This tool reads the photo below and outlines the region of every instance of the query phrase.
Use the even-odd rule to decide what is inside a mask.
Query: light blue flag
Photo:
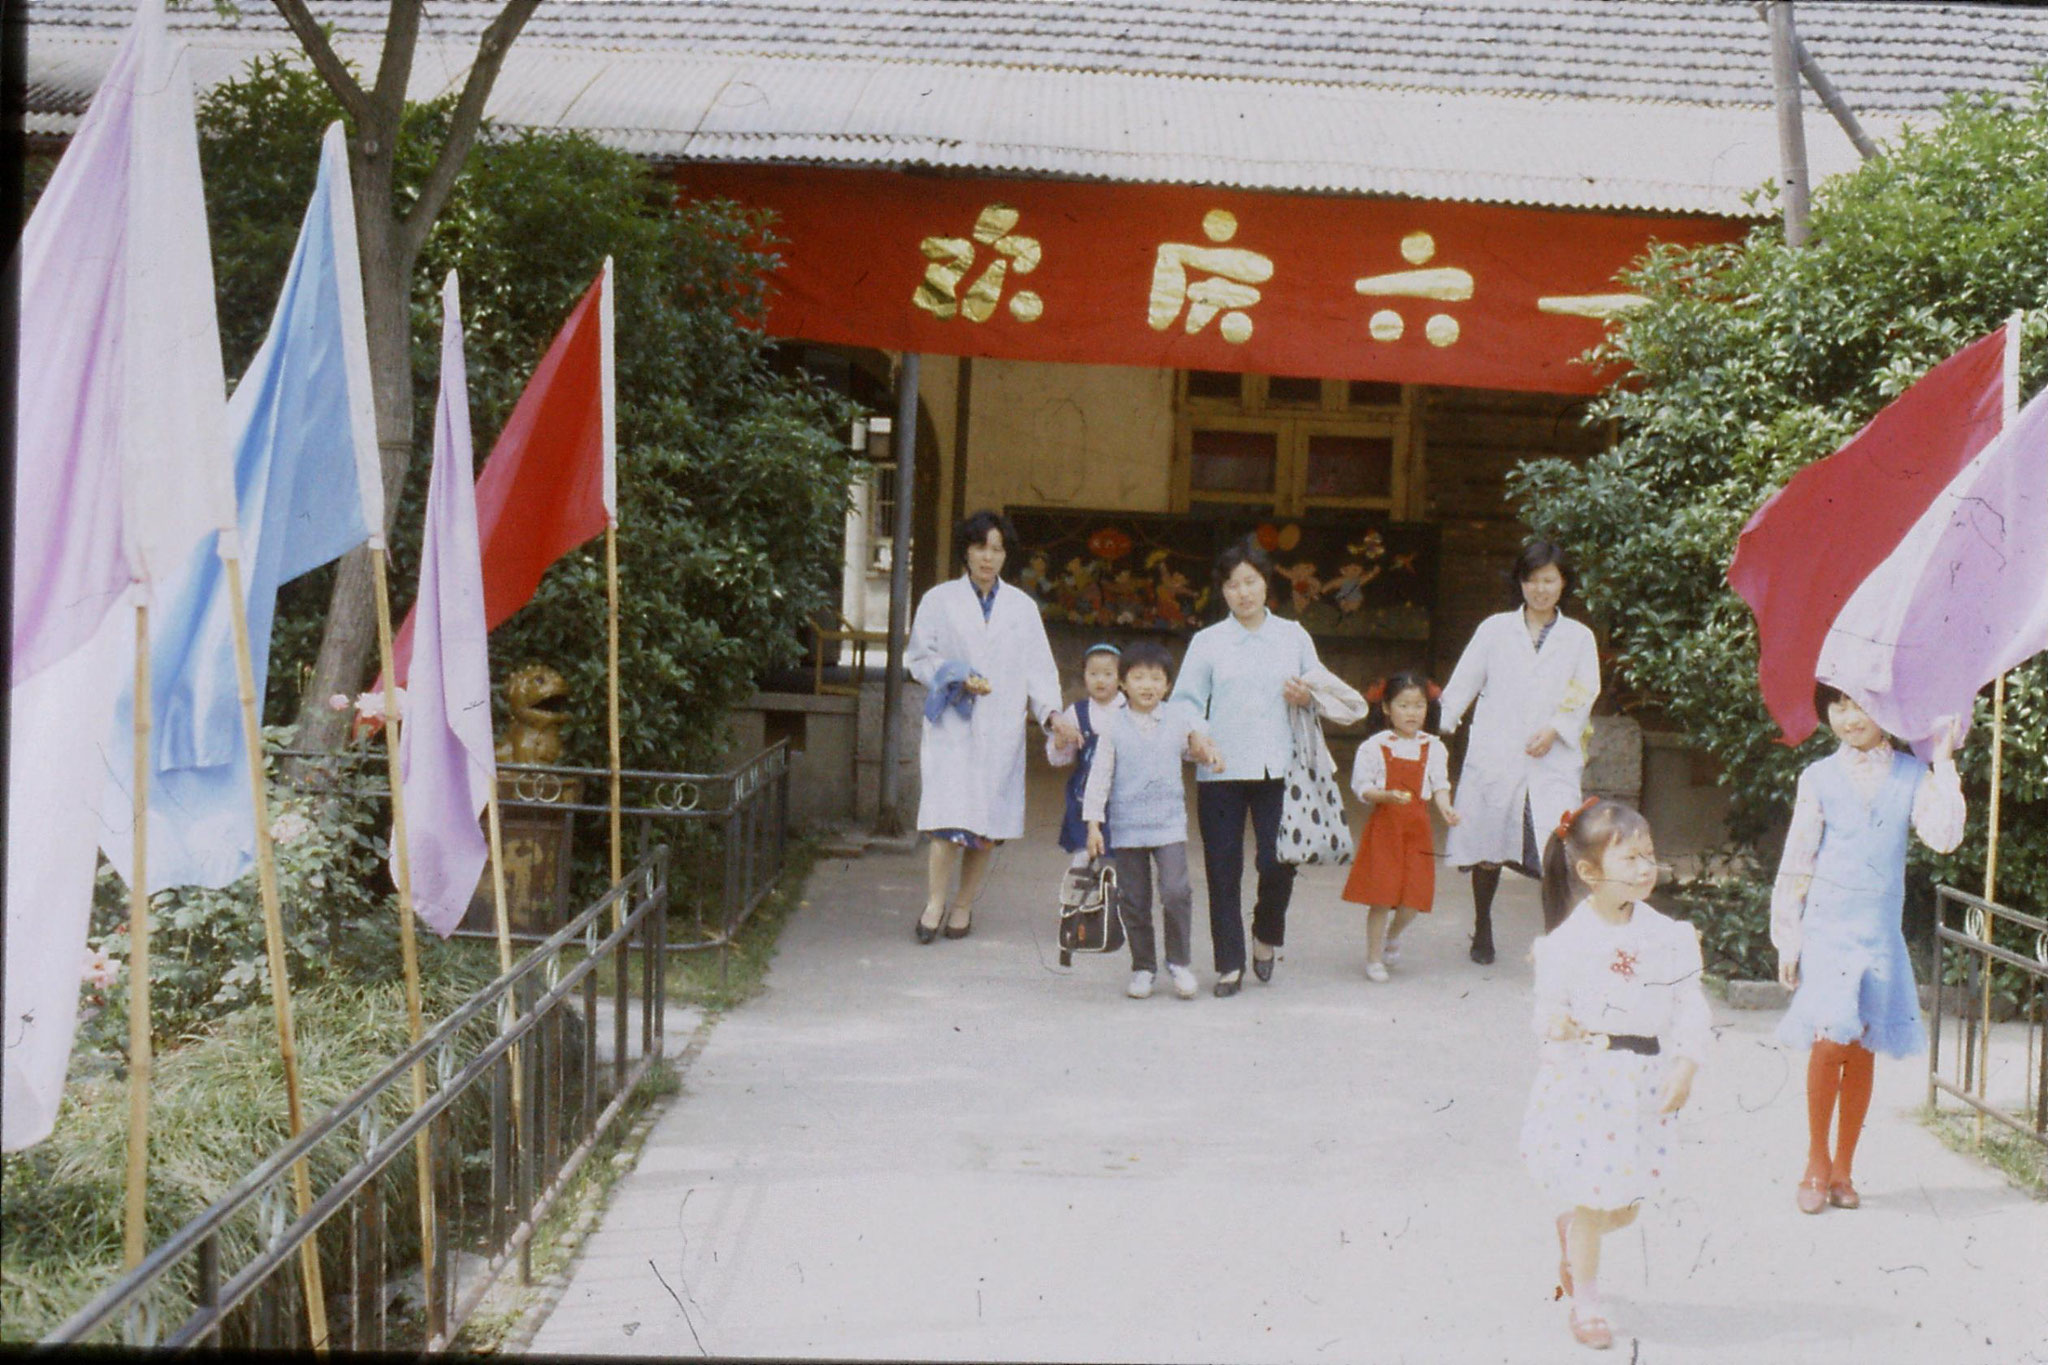
[[[318,180],[269,333],[229,402],[242,573],[259,716],[277,591],[282,584],[368,541],[381,545],[383,510],[351,190],[341,126],[326,131]],[[255,845],[252,792],[239,703],[228,570],[235,548],[206,540],[180,574],[161,585],[152,607],[151,675],[153,772],[148,810],[147,881],[151,892],[179,885],[227,886],[254,867]],[[132,685],[124,691],[112,729],[102,849],[125,880],[131,868]]]

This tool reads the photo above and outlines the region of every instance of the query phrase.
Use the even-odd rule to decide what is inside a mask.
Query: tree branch
[[[510,0],[480,39],[479,49],[451,118],[448,134],[432,172],[422,186],[416,202],[399,227],[399,245],[408,257],[418,251],[429,228],[445,203],[469,151],[482,118],[483,111],[508,49],[541,0]]]
[[[417,41],[421,7],[420,0],[393,0],[374,88],[375,97],[379,107],[394,111],[390,134],[395,143],[398,124],[404,107]]]
[[[274,5],[292,29],[315,68],[342,105],[344,110],[359,127],[364,123],[369,109],[368,97],[333,49],[303,0],[273,0]]]

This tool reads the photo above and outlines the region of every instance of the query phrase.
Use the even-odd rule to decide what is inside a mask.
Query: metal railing
[[[1960,1100],[1976,1111],[2048,1147],[2048,921],[1952,888],[1943,884],[1936,888],[1935,948],[1929,1040],[1928,1105],[1935,1108],[1942,1093]],[[2017,1086],[2018,1112],[2011,1112],[1990,1092],[1990,1049],[1995,1002],[2006,991],[2025,1037],[2025,1059]],[[1952,1072],[1945,1075],[1942,1068],[1944,1014],[1956,1008]],[[2031,946],[2032,957],[1998,943],[2001,937]],[[1946,985],[1949,964],[1959,958],[1959,985]],[[1961,928],[1951,923],[1951,906],[1961,909]]]
[[[641,1078],[662,1061],[666,993],[658,974],[667,935],[668,849],[656,846],[616,885],[438,1024],[361,1088],[272,1155],[44,1340],[48,1344],[121,1341],[129,1345],[444,1349],[513,1260],[531,1281],[531,1241],[538,1225],[619,1114]],[[301,1246],[311,1239],[321,1252],[328,1338],[312,1342],[300,1275]],[[431,1273],[421,1250],[415,1150],[424,1134],[433,1204]],[[291,1219],[290,1172],[303,1158],[314,1172],[315,1201],[305,1215]],[[421,1062],[435,1079],[424,1106],[414,1108],[410,1073]],[[414,1312],[390,1313],[415,1277]]]
[[[791,762],[787,741],[777,741],[727,770],[709,773],[628,769],[621,772],[621,811],[629,862],[658,844],[669,847],[679,923],[672,925],[667,951],[724,950],[778,882],[786,861]],[[610,769],[499,762],[502,811],[560,816],[564,867],[578,855],[595,867],[608,849]],[[380,770],[352,757],[339,780],[360,797],[388,801],[389,790]],[[332,755],[285,750],[284,757],[312,767],[336,762]],[[555,888],[556,917],[566,916],[570,897],[566,871]],[[511,937],[522,942],[540,942],[546,935],[515,927]],[[464,928],[460,934],[490,933]]]

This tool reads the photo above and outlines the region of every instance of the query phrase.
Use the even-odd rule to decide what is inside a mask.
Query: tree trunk
[[[372,138],[370,154],[356,152],[353,164],[368,343],[385,500],[385,529],[388,534],[404,488],[413,450],[414,377],[412,372],[410,293],[417,254],[402,251],[391,211],[391,155]],[[373,679],[376,632],[373,573],[367,548],[357,548],[340,561],[313,675],[301,700],[294,743],[300,748],[332,750],[346,741],[353,713],[331,709],[328,699],[337,692],[352,697]]]

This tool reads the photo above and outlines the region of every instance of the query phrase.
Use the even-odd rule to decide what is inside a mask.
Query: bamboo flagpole
[[[243,736],[249,759],[252,810],[255,826],[258,883],[277,1036],[284,1069],[289,1136],[298,1138],[305,1124],[274,850],[270,830],[268,791],[259,723],[238,536],[223,529],[221,562],[229,591]],[[310,1237],[300,1246],[301,1266],[312,1349],[325,1353],[328,1342],[324,1295],[316,1237]],[[308,1162],[302,1159],[291,1168],[295,1211],[303,1219],[312,1206]],[[138,863],[137,883],[146,884]]]
[[[149,898],[146,888],[147,812],[151,720],[148,607],[146,598],[135,603],[135,632],[132,795],[133,815],[132,856],[130,884],[128,1128],[124,1228],[124,1268],[132,1270],[142,1261],[146,1246],[146,1203],[149,1090],[152,1060],[150,1019]]]
[[[423,1009],[398,732],[400,719],[388,582],[388,551],[380,536],[371,548],[380,661],[386,686],[383,702],[383,725],[388,779],[391,793],[393,824],[393,859],[396,870],[402,963],[409,1039],[416,1046],[423,1036]],[[430,1143],[424,1128],[414,1137],[417,1197],[420,1225],[423,1302],[428,1322],[435,1321],[435,1276],[434,1197]],[[427,1099],[425,1064],[423,1058],[412,1067],[411,1083],[415,1112],[424,1107]]]
[[[608,255],[603,262],[599,318],[600,372],[601,456],[603,464],[603,504],[606,512],[605,541],[607,596],[607,666],[608,696],[610,873],[613,887],[623,880],[622,815],[622,752],[620,710],[619,619],[619,579],[617,545],[615,321],[613,258]],[[621,900],[614,905],[614,932],[623,926],[628,907]]]
[[[2006,678],[2003,672],[1994,681],[1992,741],[1990,767],[1984,900],[1996,900],[2002,789],[2002,768]],[[2011,428],[2019,410],[2019,361],[2024,312],[2016,311],[2007,319],[2003,363],[2001,411],[2001,431]],[[1987,955],[1981,982],[1980,1019],[1976,1073],[1978,1100],[1986,1099],[1991,1003],[1991,964]],[[1987,913],[1979,915],[1982,940],[1988,947],[1994,936],[1992,917]],[[1974,1141],[1981,1145],[1984,1132],[1984,1112],[1981,1105],[1975,1108]]]
[[[487,804],[489,855],[497,945],[501,974],[509,973],[513,966],[507,896],[503,868],[503,847],[497,779],[494,772]],[[511,1073],[511,1109],[514,1125],[515,1149],[524,1149],[523,1111],[523,1076],[519,1050],[516,1046],[507,1051]],[[502,998],[503,1008],[500,1021],[501,1033],[509,1031],[516,1012],[516,1000],[509,994]]]

